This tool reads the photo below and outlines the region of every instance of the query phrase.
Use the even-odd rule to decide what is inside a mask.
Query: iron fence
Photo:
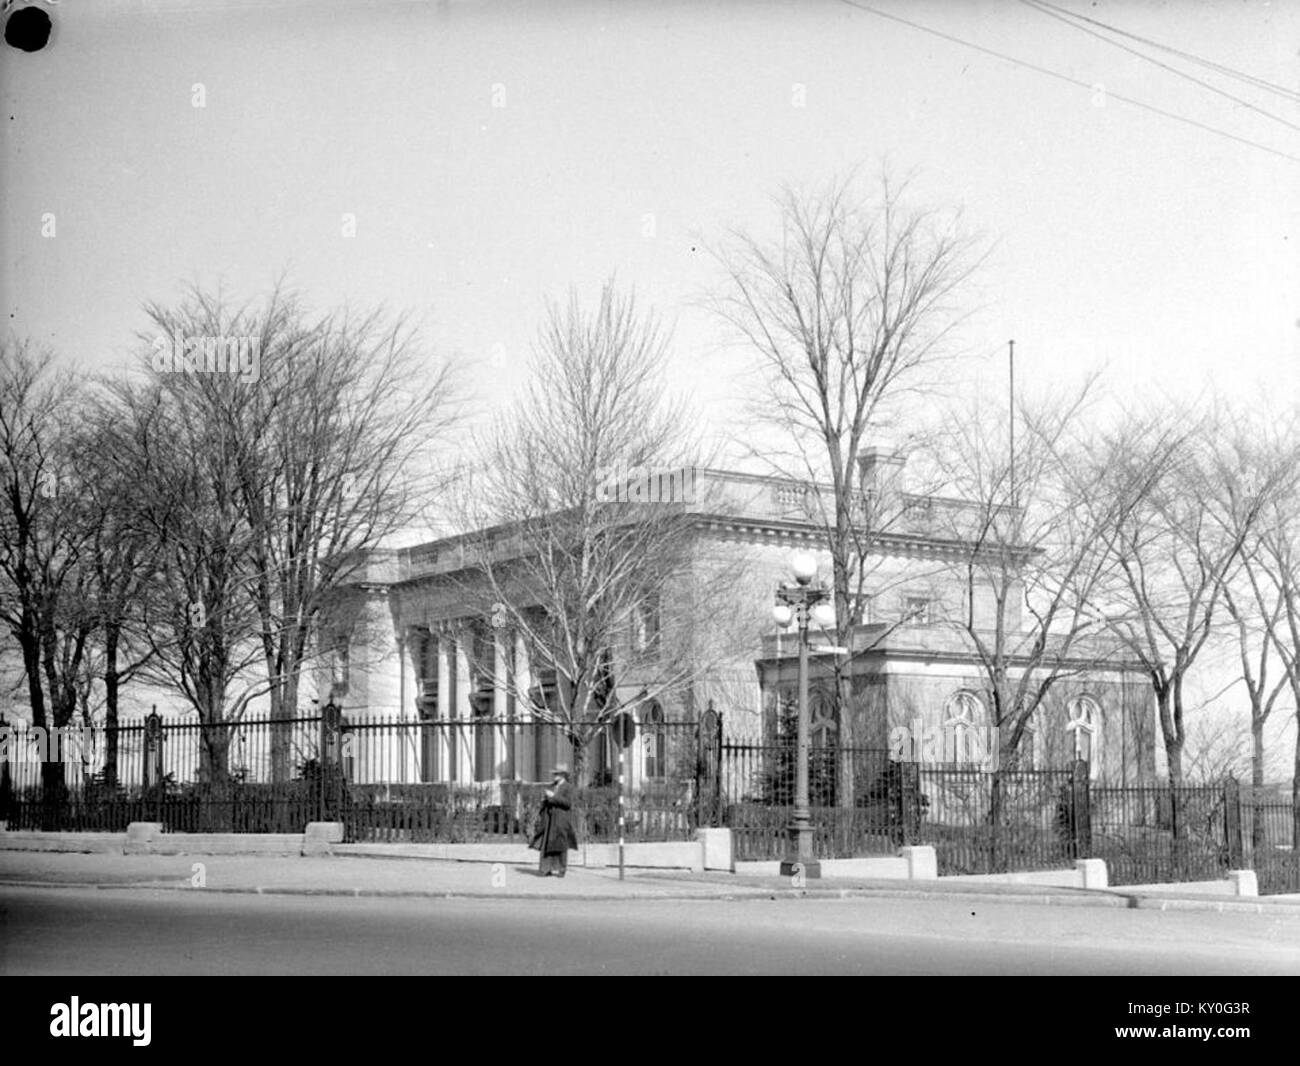
[[[157,719],[53,734],[23,726],[8,731],[0,764],[0,818],[13,828],[123,831],[131,821],[158,821],[166,831],[300,832],[309,821],[343,820],[349,840],[526,840],[543,790],[556,763],[570,763],[579,787],[578,834],[586,840],[616,840],[621,771],[626,840],[687,839],[699,825],[714,824],[719,806],[721,721],[715,713],[698,722],[657,722],[643,728],[622,757],[609,728],[588,726],[576,731],[550,722],[482,718],[421,721],[377,717],[351,723],[330,707],[328,713],[289,719],[254,719],[211,724]]]
[[[893,854],[900,838],[883,808],[866,809],[849,807],[811,807],[810,811],[814,858],[825,859]],[[752,803],[727,805],[726,824],[731,829],[733,852],[738,861],[783,860],[789,853],[789,829],[794,813],[793,806],[768,806]]]
[[[1091,856],[1106,860],[1111,884],[1119,885],[1219,879],[1240,863],[1240,808],[1224,785],[1175,787],[1164,785],[1151,787],[1094,788],[1090,795],[1093,834]]]
[[[820,859],[890,853],[903,838],[898,814],[890,802],[895,793],[886,782],[892,766],[887,749],[841,745],[811,745],[809,749],[809,794],[814,853]],[[720,764],[723,823],[733,831],[733,854],[742,861],[784,858],[794,800],[798,749],[792,736],[767,743],[722,742]]]
[[[794,800],[797,748],[793,737],[767,743],[741,743],[724,741],[721,746],[721,791],[728,802],[768,805],[792,805]],[[889,750],[881,748],[833,745],[809,745],[809,796],[811,805],[820,808],[854,807],[862,803],[889,766]]]
[[[1251,859],[1250,866],[1256,873],[1260,894],[1300,893],[1300,814],[1290,803],[1259,801],[1251,801],[1243,812],[1243,819],[1250,827]]]
[[[596,842],[617,840],[621,792],[625,840],[688,840],[701,825],[728,825],[737,860],[783,858],[793,813],[796,749],[791,737],[764,744],[725,742],[720,716],[708,712],[700,722],[661,722],[642,727],[627,749],[620,749],[608,727],[568,730],[551,722],[486,718],[422,721],[378,717],[350,723],[331,708],[315,715],[209,724],[152,718],[56,735],[18,725],[0,737],[0,818],[12,829],[123,831],[132,821],[157,821],[168,831],[301,832],[308,821],[341,820],[351,841],[527,842],[554,764],[570,762],[578,786],[575,820],[580,840]],[[1084,762],[1063,770],[998,772],[892,761],[886,749],[816,744],[810,748],[809,775],[814,854],[821,859],[893,854],[901,843],[933,844],[941,873],[985,873],[1069,866],[1076,858],[1103,858],[1113,885],[1222,878],[1228,869],[1254,867],[1262,893],[1300,892],[1300,831],[1291,804],[1251,800],[1230,780],[1215,785],[1116,787],[1091,783]]]
[[[1072,770],[988,772],[922,765],[916,769],[917,783],[923,812],[911,842],[934,845],[940,874],[980,874],[1069,866],[1081,855],[1077,836],[1082,812],[1075,800],[1076,776]]]

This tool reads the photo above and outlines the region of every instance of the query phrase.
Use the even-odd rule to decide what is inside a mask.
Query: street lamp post
[[[796,584],[779,587],[772,615],[780,625],[787,625],[793,620],[797,621],[799,638],[798,709],[797,724],[795,802],[793,820],[789,827],[789,841],[786,859],[782,862],[780,870],[782,876],[820,877],[820,864],[814,859],[809,794],[809,767],[808,628],[814,608],[829,598],[829,590],[814,580],[817,571],[816,560],[810,555],[801,552],[792,559],[792,571]]]

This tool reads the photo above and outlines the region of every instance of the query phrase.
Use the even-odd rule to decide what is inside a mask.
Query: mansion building
[[[348,763],[353,780],[463,784],[545,780],[564,747],[558,732],[534,725],[535,703],[519,694],[544,691],[554,680],[532,672],[527,645],[508,625],[496,625],[466,592],[473,580],[467,537],[449,537],[407,548],[372,551],[358,566],[330,618],[336,652],[329,673],[318,680],[350,722],[426,723],[401,745],[358,729]],[[905,750],[901,757],[960,763],[970,761],[942,738],[991,725],[987,677],[958,618],[993,627],[993,590],[968,580],[971,544],[961,536],[977,512],[970,502],[904,491],[905,456],[873,447],[860,456],[864,505],[895,517],[873,528],[862,623],[853,630],[849,649],[827,648],[834,636],[814,633],[810,667],[812,743],[897,749],[899,735],[940,738],[928,751]],[[633,788],[662,779],[666,772],[665,733],[715,711],[728,744],[769,744],[786,724],[797,687],[798,633],[792,626],[780,632],[771,614],[776,588],[790,580],[790,557],[796,550],[813,554],[828,584],[831,570],[823,513],[829,489],[793,480],[701,468],[671,482],[686,497],[673,503],[691,520],[693,557],[700,567],[733,562],[744,576],[729,584],[734,600],[705,613],[699,625],[727,625],[726,652],[662,702],[642,702],[628,773]],[[1059,674],[1021,746],[1021,768],[1059,768],[1086,758],[1093,779],[1134,785],[1154,781],[1156,752],[1154,705],[1147,679],[1132,664],[1114,660],[1080,639],[1053,668]],[[612,664],[614,693],[619,702],[633,701],[644,688],[631,661],[653,643],[663,621],[652,612],[627,620],[628,662]],[[832,696],[834,655],[847,656],[850,700],[841,710]],[[527,551],[526,539],[502,528],[497,539],[506,551]],[[1022,590],[1013,590],[1008,630],[1019,631]],[[613,749],[598,739],[595,765],[608,767]]]

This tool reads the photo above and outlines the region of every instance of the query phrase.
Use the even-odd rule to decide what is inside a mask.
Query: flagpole
[[[1015,383],[1014,340],[1009,340],[1009,437],[1010,491],[1011,507],[1015,507],[1017,502],[1016,497],[1015,435]]]

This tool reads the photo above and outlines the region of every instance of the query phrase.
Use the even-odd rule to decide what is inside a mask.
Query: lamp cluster
[[[804,634],[812,623],[823,629],[834,624],[834,611],[829,601],[830,593],[823,585],[813,583],[817,573],[816,559],[808,553],[799,552],[792,558],[791,571],[796,584],[781,586],[776,593],[777,601],[773,608],[773,617],[778,625],[785,627],[797,620],[799,631]]]

